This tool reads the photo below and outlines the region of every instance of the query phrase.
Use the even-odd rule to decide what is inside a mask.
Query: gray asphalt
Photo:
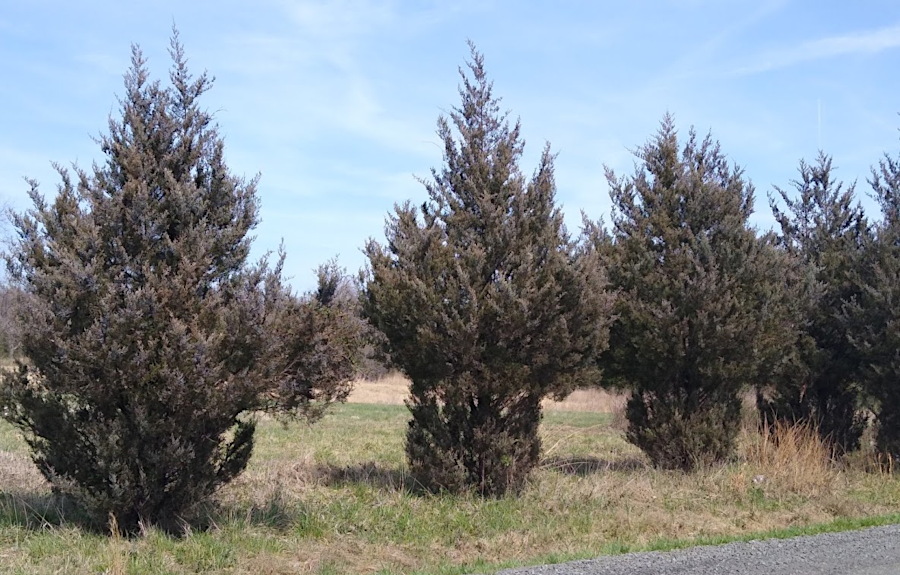
[[[733,543],[717,546],[705,546],[676,551],[637,553],[552,565],[501,571],[505,575],[777,575],[900,575],[900,524],[861,530],[784,539]]]

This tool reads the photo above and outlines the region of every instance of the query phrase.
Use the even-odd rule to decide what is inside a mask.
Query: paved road
[[[900,575],[900,524],[885,527],[780,540],[772,540],[701,547],[669,552],[637,553],[562,564],[502,571],[504,575],[762,575]]]

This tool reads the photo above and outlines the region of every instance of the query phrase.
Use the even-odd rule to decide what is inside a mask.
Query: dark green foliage
[[[691,470],[697,466],[718,462],[729,458],[734,450],[734,441],[740,427],[741,401],[738,394],[724,386],[711,394],[698,386],[688,384],[681,389],[666,390],[662,393],[651,391],[647,388],[636,390],[626,404],[626,416],[629,422],[627,437],[630,442],[642,449],[655,465],[667,469]]]
[[[608,169],[613,205],[613,243],[608,245],[610,285],[618,290],[615,321],[610,332],[610,349],[602,358],[606,384],[630,390],[628,439],[643,450],[657,466],[689,470],[699,464],[723,460],[732,454],[740,421],[741,391],[769,373],[781,342],[776,333],[784,327],[775,308],[784,299],[778,288],[779,258],[747,225],[753,204],[753,190],[738,167],[730,167],[718,144],[708,136],[700,141],[692,130],[681,150],[671,116],[666,116],[656,137],[635,152],[640,163],[632,177],[619,179]]]
[[[335,258],[317,269],[317,286],[314,296],[318,302],[339,316],[340,320],[334,324],[349,329],[348,335],[354,343],[353,365],[354,369],[352,379],[375,380],[389,373],[390,359],[383,352],[384,336],[370,325],[363,316],[363,302],[361,294],[359,278],[351,278],[341,266],[340,268]]]
[[[300,297],[284,293],[277,305],[277,313],[269,323],[264,334],[268,348],[259,356],[268,362],[270,367],[262,381],[269,381],[260,400],[251,408],[291,417],[298,417],[311,421],[319,419],[331,402],[345,400],[352,389],[352,383],[358,376],[361,353],[370,329],[360,317],[358,307],[344,305],[336,298],[324,303],[321,297],[321,289]]]
[[[0,392],[0,414],[23,429],[41,471],[57,491],[75,497],[101,525],[114,513],[120,527],[131,532],[143,521],[172,530],[219,487],[244,470],[253,448],[254,410],[267,409],[317,415],[322,402],[345,395],[348,372],[352,372],[353,327],[312,297],[295,298],[280,283],[280,267],[247,264],[251,230],[257,222],[256,180],[246,181],[230,174],[223,158],[223,144],[210,115],[199,107],[198,98],[211,86],[207,75],[191,78],[176,34],[172,42],[171,87],[150,81],[141,52],[134,47],[119,119],[110,119],[109,132],[98,139],[106,161],[87,172],[75,167],[75,182],[64,168],[55,200],[48,204],[32,182],[33,209],[13,219],[18,236],[8,259],[12,281],[23,290],[19,318],[25,329],[18,371],[3,376]]]
[[[554,205],[553,157],[546,148],[532,178],[528,182],[517,167],[523,148],[518,122],[510,127],[485,76],[482,56],[472,49],[471,78],[462,72],[461,106],[438,120],[438,133],[444,144],[444,168],[432,171],[433,181],[424,182],[430,199],[418,209],[408,203],[398,207],[386,226],[387,245],[369,241],[366,250],[371,267],[364,308],[372,323],[387,336],[393,361],[412,379],[409,406],[412,416],[407,436],[407,453],[412,473],[428,489],[457,491],[471,489],[488,496],[518,490],[539,458],[540,401],[548,395],[564,395],[577,384],[592,380],[592,360],[606,346],[610,299],[606,292],[604,275],[595,253],[586,249],[580,258],[564,229],[561,213]]]
[[[5,358],[14,358],[18,356],[20,350],[21,334],[21,328],[16,315],[17,306],[20,296],[19,290],[12,286],[0,283],[0,359]]]
[[[865,288],[859,298],[845,307],[843,317],[855,349],[860,353],[862,362],[860,374],[863,388],[873,403],[877,423],[876,446],[892,465],[900,461],[900,161],[886,155],[874,169],[869,182],[881,209],[882,220],[876,228],[876,238],[867,246],[865,262],[858,277]]]
[[[792,296],[803,321],[796,344],[797,363],[789,376],[775,381],[757,396],[762,417],[768,421],[805,422],[817,428],[821,436],[840,452],[856,449],[865,426],[858,383],[859,355],[850,342],[840,316],[844,304],[857,300],[861,287],[856,278],[868,232],[861,206],[854,204],[854,186],[844,187],[833,178],[831,158],[821,152],[814,165],[800,161],[800,179],[792,182],[793,192],[774,187],[787,209],[783,211],[772,196],[770,204],[781,230],[778,245],[797,264],[805,280],[792,284]]]
[[[21,339],[20,328],[15,311],[19,295],[19,291],[8,282],[4,270],[0,268],[0,360],[14,357],[18,354],[19,343]],[[0,203],[0,257],[4,254],[11,240],[11,222],[12,210],[4,203]]]

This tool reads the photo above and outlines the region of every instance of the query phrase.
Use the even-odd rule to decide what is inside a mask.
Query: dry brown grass
[[[37,491],[47,488],[47,483],[25,451],[4,451],[0,446],[0,489],[6,490],[14,486],[21,491]]]
[[[360,380],[355,382],[353,390],[349,397],[347,402],[380,405],[403,405],[405,400],[408,396],[409,380],[399,373],[393,372],[387,376],[375,381]],[[624,407],[626,396],[622,394],[614,394],[601,389],[583,389],[577,390],[561,401],[546,400],[543,405],[546,411],[610,413],[621,412]]]
[[[834,453],[821,439],[816,429],[809,425],[802,424],[788,425],[780,422],[771,426],[765,425],[762,431],[745,428],[742,437],[745,464],[757,470],[756,483],[763,487],[773,486],[780,492],[799,494],[811,497],[832,492],[843,484]]]
[[[347,401],[351,403],[358,403],[378,405],[403,405],[405,400],[408,396],[409,382],[403,375],[397,372],[391,372],[386,376],[375,381],[359,380],[354,382],[353,389]]]
[[[562,401],[545,400],[543,406],[546,411],[577,412],[584,412],[614,414],[622,413],[627,399],[626,394],[616,394],[599,388],[595,389],[580,389],[573,392]]]
[[[103,575],[126,575],[128,558],[127,549],[127,542],[123,541],[117,520],[114,514],[111,513],[109,517],[109,529],[111,534],[108,548],[109,558],[109,566]]]

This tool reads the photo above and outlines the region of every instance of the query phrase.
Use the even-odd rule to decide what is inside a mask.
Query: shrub
[[[134,531],[142,521],[172,530],[200,503],[245,468],[253,447],[255,409],[271,409],[315,417],[325,401],[345,396],[348,372],[352,372],[353,326],[311,297],[296,298],[281,284],[279,267],[247,263],[251,230],[257,222],[256,179],[247,181],[232,175],[225,164],[223,142],[209,114],[199,107],[198,98],[211,87],[208,76],[191,77],[176,33],[172,40],[171,87],[149,81],[142,52],[134,47],[119,119],[110,119],[109,132],[98,140],[106,161],[87,172],[76,167],[74,183],[68,170],[58,168],[62,180],[52,204],[45,201],[32,181],[33,209],[13,218],[18,237],[7,260],[13,281],[23,292],[18,318],[28,327],[22,338],[23,361],[1,380],[0,413],[24,431],[37,466],[57,491],[75,498],[104,526],[111,512],[123,530]]]
[[[392,359],[412,381],[409,405],[412,416],[407,435],[407,454],[412,474],[429,490],[473,490],[489,496],[519,489],[540,456],[540,442],[537,432],[541,416],[541,399],[549,395],[563,395],[580,382],[593,380],[593,359],[606,345],[610,300],[596,254],[586,248],[580,258],[564,229],[562,215],[554,204],[553,157],[546,148],[532,179],[527,182],[517,166],[523,150],[518,123],[509,126],[484,72],[482,56],[472,48],[471,78],[462,72],[461,106],[438,120],[438,133],[444,144],[444,167],[425,186],[430,199],[418,209],[408,203],[398,207],[386,226],[387,243],[383,246],[371,239],[366,248],[371,268],[365,295],[365,313],[388,340]]]
[[[615,309],[617,318],[610,331],[610,347],[601,360],[607,385],[632,391],[627,405],[628,439],[643,450],[657,466],[689,470],[698,465],[731,457],[740,423],[741,391],[749,384],[761,380],[782,342],[779,332],[784,328],[776,306],[783,299],[775,273],[781,267],[773,251],[747,226],[753,203],[753,188],[737,167],[730,167],[717,142],[708,136],[700,141],[692,130],[681,150],[671,116],[666,116],[656,137],[635,152],[639,162],[633,177],[619,179],[608,169],[614,211],[612,239],[604,249],[609,256],[610,283],[619,293]],[[604,245],[602,238],[595,238],[596,245]]]
[[[392,366],[389,355],[385,353],[385,345],[384,336],[365,319],[363,308],[363,295],[360,287],[362,278],[352,278],[347,274],[345,268],[339,267],[336,258],[318,267],[317,273],[318,283],[314,296],[320,303],[339,312],[345,323],[355,324],[356,330],[355,337],[359,338],[359,348],[355,356],[355,370],[354,379],[373,381],[383,378],[390,373]]]

